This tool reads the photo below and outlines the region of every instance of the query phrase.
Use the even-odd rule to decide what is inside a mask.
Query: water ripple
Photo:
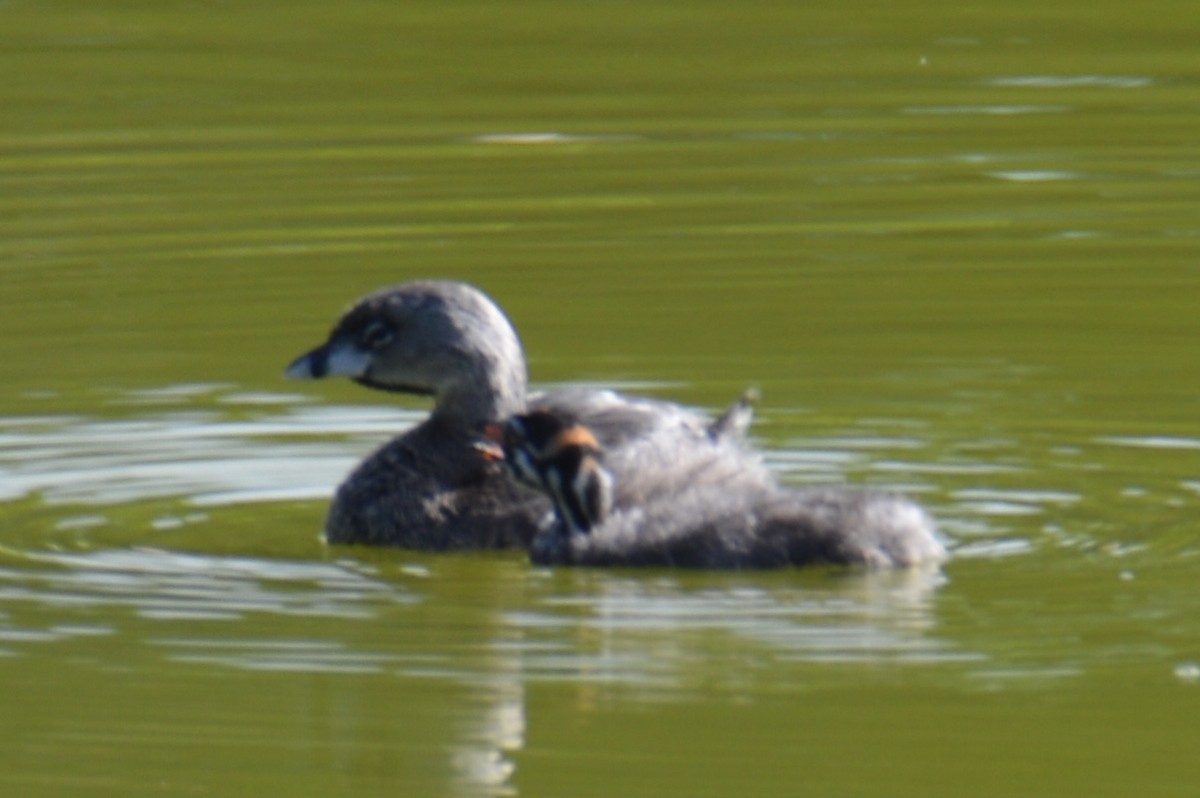
[[[1007,104],[981,105],[964,104],[962,105],[936,106],[912,106],[903,108],[901,112],[912,115],[961,115],[1006,116],[1055,113],[1064,113],[1073,110],[1070,106],[1061,105]]]
[[[321,640],[275,640],[263,639],[244,641],[221,639],[161,638],[147,641],[152,645],[166,649],[170,660],[174,662],[223,666],[244,670],[265,671],[358,674],[382,672],[403,660],[395,655],[352,650],[339,643]]]
[[[143,618],[159,620],[238,620],[250,613],[362,620],[373,616],[371,606],[382,598],[391,603],[414,603],[417,598],[341,565],[324,563],[277,561],[240,557],[224,557],[187,554],[150,549],[130,549],[77,554],[52,553],[29,555],[31,559],[54,567],[46,569],[0,569],[0,603],[26,602],[52,607],[127,607]]]
[[[111,505],[158,497],[182,496],[199,505],[220,505],[241,502],[324,498],[367,449],[415,423],[420,413],[377,407],[297,407],[264,413],[253,420],[229,420],[212,411],[173,412],[125,420],[86,419],[72,416],[7,418],[0,421],[0,502],[38,494],[50,504],[69,503]],[[367,444],[358,441],[359,436],[371,439]],[[186,394],[170,393],[171,400]]]
[[[1028,75],[1024,76],[1006,76],[996,77],[985,81],[986,85],[1009,87],[1061,88],[1140,88],[1154,84],[1153,78],[1144,76],[1100,75]]]
[[[1097,443],[1123,447],[1151,449],[1169,449],[1196,450],[1200,449],[1200,439],[1180,436],[1101,436],[1094,439]]]

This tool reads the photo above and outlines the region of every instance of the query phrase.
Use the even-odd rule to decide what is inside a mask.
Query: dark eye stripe
[[[528,451],[523,448],[518,448],[512,452],[511,457],[505,458],[512,466],[512,470],[519,480],[532,487],[539,489],[543,488],[543,479],[536,463]]]
[[[586,533],[591,529],[591,520],[583,506],[580,498],[574,490],[564,488],[561,474],[556,469],[548,469],[547,474],[547,481],[552,493],[552,498],[571,530]]]

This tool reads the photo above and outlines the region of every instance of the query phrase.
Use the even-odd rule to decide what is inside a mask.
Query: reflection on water
[[[183,385],[113,396],[120,417],[28,416],[0,420],[0,474],[5,502],[40,499],[58,531],[84,533],[113,525],[113,514],[149,501],[154,508],[150,525],[165,548],[148,548],[134,535],[128,547],[0,551],[0,654],[32,661],[61,646],[103,671],[129,659],[149,658],[157,669],[202,669],[282,678],[371,679],[450,685],[471,694],[470,711],[458,719],[447,761],[460,795],[513,795],[519,753],[525,746],[529,688],[543,683],[619,691],[651,700],[682,700],[701,686],[735,694],[792,681],[788,668],[828,665],[966,663],[981,656],[937,634],[933,596],[944,580],[939,571],[845,576],[824,584],[767,586],[731,577],[699,585],[685,579],[521,568],[522,595],[495,602],[465,650],[456,638],[412,636],[429,614],[454,616],[458,571],[473,560],[349,551],[344,559],[321,561],[189,553],[171,549],[171,534],[213,526],[210,514],[223,507],[307,500],[315,518],[334,485],[365,451],[416,420],[420,413],[377,407],[318,406],[295,396],[244,392],[232,385]],[[770,452],[770,463],[787,479],[833,482],[876,461],[929,452],[923,437],[874,421],[870,429],[813,439]],[[622,386],[653,391],[662,385]]]
[[[356,559],[321,562],[214,556],[142,548],[75,553],[2,551],[13,566],[0,568],[0,654],[38,660],[51,653],[47,646],[69,646],[67,658],[94,662],[88,669],[104,672],[150,655],[155,671],[177,667],[269,674],[274,679],[320,676],[327,679],[380,678],[395,681],[449,683],[469,692],[471,712],[459,718],[448,758],[459,795],[515,795],[516,756],[524,746],[529,686],[550,682],[607,688],[653,700],[682,700],[701,686],[739,694],[790,683],[789,664],[951,663],[979,657],[937,635],[932,596],[943,580],[938,571],[847,576],[821,586],[759,586],[749,579],[699,586],[652,574],[647,578],[570,571],[560,574],[525,568],[528,597],[495,605],[485,630],[474,633],[466,650],[455,636],[409,639],[406,630],[420,629],[426,614],[454,617],[458,560],[434,558],[428,566],[381,569]]]
[[[700,670],[708,677],[723,672],[735,681],[745,680],[747,673],[729,674],[719,660],[701,665],[710,646],[718,660],[732,649],[743,655],[756,647],[776,661],[841,663],[858,662],[888,663],[953,661],[965,655],[935,636],[931,597],[943,578],[938,570],[916,571],[847,577],[834,588],[765,588],[749,582],[735,587],[684,589],[671,579],[643,580],[579,576],[581,590],[548,598],[540,610],[505,613],[505,624],[519,635],[526,678],[577,682],[625,682],[645,688],[680,689]]]
[[[155,507],[150,525],[165,548],[147,548],[136,534],[125,547],[49,546],[45,550],[0,549],[0,654],[10,661],[39,661],[56,649],[100,672],[145,657],[156,669],[257,674],[269,679],[325,678],[338,693],[360,678],[393,685],[437,685],[464,692],[445,757],[457,795],[514,796],[530,720],[530,692],[551,686],[575,692],[575,711],[591,711],[599,692],[662,706],[723,696],[733,700],[859,680],[866,672],[901,680],[954,672],[964,685],[994,690],[1084,678],[1092,665],[1077,652],[1067,664],[1040,652],[997,655],[986,642],[951,632],[937,599],[948,579],[941,569],[865,574],[676,574],[534,569],[515,555],[500,568],[474,558],[351,549],[335,560],[225,556],[171,550],[172,534],[213,526],[210,514],[227,507],[301,503],[315,519],[334,485],[362,454],[420,417],[420,413],[381,407],[316,406],[299,397],[210,386],[170,386],[112,398],[121,417],[29,416],[0,420],[0,483],[8,503],[40,498],[57,531],[83,533],[112,526],[113,513],[150,501]],[[1184,470],[1124,485],[1122,452],[1169,452],[1184,456],[1200,450],[1195,439],[1182,436],[1108,435],[1080,441],[1024,441],[1010,436],[949,434],[924,421],[864,418],[835,433],[806,436],[794,418],[766,412],[761,425],[785,437],[786,446],[765,446],[768,462],[785,480],[810,483],[861,482],[901,487],[930,504],[953,544],[954,563],[1001,561],[1059,548],[1091,553],[1121,563],[1118,583],[1138,587],[1147,547],[1085,519],[1098,478],[1127,502],[1160,509],[1178,500],[1164,494],[1197,491]],[[462,584],[476,596],[493,596],[460,632]],[[1191,660],[1183,659],[1172,670],[1178,684],[1193,683]],[[1020,614],[993,623],[1023,625]],[[355,701],[354,725],[365,710]]]
[[[1086,666],[997,661],[986,649],[947,635],[938,620],[936,596],[947,579],[940,570],[840,576],[835,579],[703,577],[521,569],[518,594],[505,587],[466,651],[454,638],[411,636],[403,630],[421,629],[428,613],[453,613],[456,572],[472,561],[405,554],[373,564],[358,553],[329,562],[199,554],[140,547],[75,551],[0,551],[9,564],[0,570],[0,654],[33,658],[55,646],[94,652],[98,663],[111,662],[114,645],[157,659],[160,666],[335,679],[366,678],[451,685],[472,695],[447,756],[459,794],[511,796],[526,736],[529,691],[540,684],[609,691],[655,703],[688,701],[698,693],[751,697],[764,690],[789,690],[834,676],[823,667],[960,668],[969,683],[997,686],[1081,677]],[[238,392],[236,386],[178,386],[121,397],[118,405],[134,410],[123,418],[31,417],[5,419],[0,429],[0,463],[7,502],[38,495],[51,507],[60,506],[56,529],[85,531],[108,523],[108,507],[174,499],[181,509],[156,513],[151,525],[160,535],[209,524],[208,512],[231,505],[312,499],[313,514],[357,457],[419,416],[392,408],[313,406],[295,396]],[[768,460],[784,479],[819,483],[906,474],[906,488],[930,501],[955,542],[958,561],[1026,556],[1045,545],[1089,548],[1087,534],[1058,531],[1063,512],[1078,512],[1085,495],[1073,476],[1085,460],[1094,474],[1097,451],[1135,449],[1197,450],[1192,439],[1113,436],[1069,447],[1055,442],[1061,488],[1050,488],[1044,463],[1037,481],[1021,482],[1034,467],[1017,454],[1030,449],[1019,441],[991,436],[942,442],[930,426],[868,419],[838,435],[789,435],[787,447],[768,449]],[[1027,536],[1037,518],[1046,532],[1038,539]],[[1122,579],[1136,581],[1136,569],[1126,566]],[[1112,549],[1110,556],[1126,558],[1133,549]],[[1188,682],[1186,665],[1179,665],[1177,681]],[[1152,500],[1158,489],[1132,499]]]
[[[488,628],[466,657],[453,640],[413,640],[383,630],[419,628],[430,607],[454,607],[445,593],[457,580],[442,573],[458,560],[386,563],[386,572],[354,556],[330,562],[186,553],[142,546],[70,552],[0,550],[9,565],[0,570],[0,654],[35,658],[56,644],[95,649],[97,663],[112,662],[114,646],[159,660],[159,667],[202,668],[288,677],[372,678],[452,684],[473,694],[472,711],[460,719],[448,760],[460,795],[510,795],[526,733],[528,689],[544,683],[599,687],[657,700],[680,700],[702,685],[739,693],[789,681],[788,666],[967,662],[981,656],[937,635],[932,599],[943,578],[939,571],[845,577],[825,585],[768,587],[745,581],[698,586],[670,578],[524,570],[527,597],[495,605]],[[38,496],[50,507],[59,507],[55,529],[84,532],[110,524],[109,509],[174,499],[180,508],[156,511],[151,524],[167,546],[174,531],[212,524],[207,513],[222,506],[313,499],[313,515],[348,468],[376,443],[415,421],[418,414],[388,408],[315,406],[293,396],[245,393],[228,386],[174,386],[117,397],[122,418],[11,417],[0,423],[0,473],[6,502]],[[785,478],[832,482],[874,461],[924,451],[923,438],[875,424],[870,431],[816,439],[770,453],[770,462]]]

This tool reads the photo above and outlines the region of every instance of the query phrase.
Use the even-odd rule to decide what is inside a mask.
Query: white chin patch
[[[352,347],[340,347],[332,350],[329,354],[327,365],[327,376],[342,376],[352,378],[362,377],[367,371],[370,364],[370,356]]]

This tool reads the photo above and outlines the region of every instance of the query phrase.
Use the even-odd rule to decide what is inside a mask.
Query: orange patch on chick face
[[[600,450],[598,442],[590,430],[581,425],[575,425],[562,431],[558,437],[558,443],[559,447],[574,446],[595,450]]]

